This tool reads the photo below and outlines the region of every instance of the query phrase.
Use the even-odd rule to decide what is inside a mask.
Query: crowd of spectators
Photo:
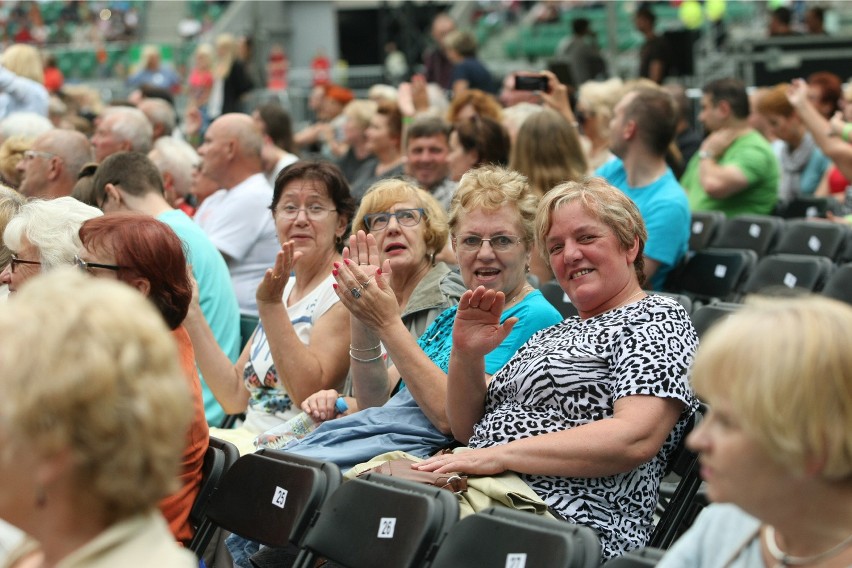
[[[44,438],[52,430],[30,416],[46,386],[25,395],[21,373],[0,379],[17,397],[0,405],[0,473],[33,441],[38,451],[26,458],[38,476],[16,475],[0,492],[0,516],[28,534],[0,524],[0,550],[13,549],[23,563],[75,554],[71,540],[86,553],[112,534],[131,550],[140,544],[122,526],[140,526],[164,556],[186,561],[172,541],[187,544],[193,533],[186,519],[201,480],[201,462],[209,435],[230,441],[244,454],[262,444],[263,435],[305,411],[321,426],[284,449],[351,469],[389,451],[409,452],[424,471],[517,476],[532,498],[560,518],[594,528],[606,560],[648,543],[661,480],[699,405],[689,378],[699,339],[684,307],[658,292],[687,253],[692,211],[766,215],[799,195],[838,196],[837,211],[844,211],[852,168],[852,123],[839,79],[825,72],[760,91],[752,101],[743,82],[729,77],[703,84],[698,125],[690,122],[682,89],[660,86],[654,76],[631,79],[587,80],[572,100],[569,87],[550,71],[512,73],[499,83],[476,60],[475,40],[443,13],[435,19],[432,36],[441,41],[424,54],[427,73],[395,86],[375,85],[363,99],[344,86],[322,81],[312,91],[313,123],[295,132],[287,109],[273,101],[246,108],[252,78],[233,36],[199,47],[187,83],[162,62],[157,48],[146,49],[128,101],[100,101],[93,89],[64,87],[51,93],[37,49],[17,42],[0,55],[0,169],[5,187],[0,187],[0,300],[31,334],[51,328],[50,317],[32,320],[24,308],[46,310],[79,305],[62,317],[78,343],[113,351],[117,331],[156,350],[162,369],[134,368],[138,355],[105,356],[80,368],[119,384],[128,372],[154,374],[185,408],[164,426],[178,443],[149,448],[151,464],[182,473],[167,484],[152,476],[150,489],[118,513],[105,513],[117,498],[103,487],[73,499],[82,477],[59,447]],[[132,322],[151,317],[143,307],[109,308],[126,326],[98,328],[90,294],[122,299],[130,287],[149,300],[166,324],[137,330]],[[743,507],[742,525],[777,547],[776,529],[785,544],[792,528],[737,494],[711,493]],[[829,486],[836,476],[848,486],[848,463],[822,476],[830,457],[821,453],[802,458],[814,478],[796,483],[848,504],[849,488]],[[0,362],[24,358],[23,369],[49,368],[59,376],[66,361],[5,347],[14,327],[7,324],[0,346]],[[38,520],[77,503],[92,515],[78,532],[45,531]],[[236,566],[251,566],[259,544],[234,536],[227,541]],[[563,320],[537,287],[560,288],[579,314]],[[698,384],[724,416],[730,403],[706,378],[706,361]],[[72,265],[125,286],[114,289],[62,271]],[[697,452],[713,453],[713,425],[690,438]],[[179,118],[173,95],[185,88],[192,100]],[[6,419],[33,420],[45,431],[24,430]],[[749,373],[728,377],[735,393]],[[0,565],[26,566],[1,552]],[[333,409],[342,396],[348,409],[340,415]],[[435,453],[461,443],[467,451]],[[152,409],[167,404],[150,393]],[[717,346],[706,357],[724,357]]]

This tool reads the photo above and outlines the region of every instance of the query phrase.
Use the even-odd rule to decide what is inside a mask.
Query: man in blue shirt
[[[687,252],[691,218],[687,197],[665,160],[667,148],[673,140],[676,128],[677,114],[674,100],[670,94],[660,89],[643,87],[629,92],[617,103],[610,123],[611,151],[617,156],[599,168],[596,173],[621,190],[635,202],[646,224],[648,236],[644,251],[645,260],[646,288],[661,289],[667,275]]]

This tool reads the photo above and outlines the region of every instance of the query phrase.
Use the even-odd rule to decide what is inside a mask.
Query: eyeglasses
[[[370,214],[364,216],[364,223],[369,231],[382,231],[389,225],[391,218],[396,218],[398,224],[402,226],[415,226],[421,222],[424,212],[424,208],[416,208],[412,209],[401,209],[394,212],[385,212]]]
[[[278,209],[278,212],[283,218],[291,220],[296,219],[301,211],[304,211],[309,220],[316,221],[326,218],[330,212],[334,212],[337,210],[333,208],[327,208],[317,205],[313,205],[302,208],[291,205],[286,205]]]
[[[17,266],[21,264],[30,265],[36,265],[40,266],[41,262],[38,261],[26,260],[18,258],[18,257],[12,253],[10,263],[10,269],[12,273],[15,273]]]
[[[88,273],[92,273],[92,268],[100,269],[104,269],[116,271],[126,268],[122,266],[96,263],[94,263],[85,261],[78,256],[75,256],[74,261],[75,266],[81,270]]]
[[[505,252],[522,242],[521,238],[511,235],[500,235],[494,236],[488,239],[473,235],[467,235],[455,238],[456,246],[459,250],[466,252],[478,252],[484,242],[488,242],[493,251],[498,252]]]
[[[37,157],[42,157],[46,159],[49,159],[58,155],[49,152],[33,150],[28,150],[23,153],[23,158],[27,161],[31,160]]]

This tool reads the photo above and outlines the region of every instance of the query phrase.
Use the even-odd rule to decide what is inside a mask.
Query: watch
[[[698,155],[700,159],[715,159],[715,155],[710,152],[706,150],[699,150]]]

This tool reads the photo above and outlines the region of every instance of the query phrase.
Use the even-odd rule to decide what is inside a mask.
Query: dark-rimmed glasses
[[[36,265],[40,266],[42,263],[39,261],[26,260],[18,258],[16,254],[12,254],[10,262],[10,269],[11,273],[15,273],[17,265],[23,264],[26,265]]]
[[[75,256],[74,261],[75,266],[84,272],[91,273],[91,269],[103,269],[117,271],[126,268],[122,266],[88,262],[82,259],[78,256]]]
[[[488,242],[493,251],[498,252],[505,252],[522,242],[522,238],[511,235],[497,235],[490,238],[483,238],[476,235],[466,235],[455,238],[455,242],[458,249],[465,252],[478,252],[484,242]]]
[[[415,226],[421,222],[424,212],[424,208],[415,208],[411,209],[401,209],[394,212],[384,212],[365,215],[363,219],[366,227],[370,231],[380,231],[386,229],[392,218],[396,218],[398,224],[402,226]]]

